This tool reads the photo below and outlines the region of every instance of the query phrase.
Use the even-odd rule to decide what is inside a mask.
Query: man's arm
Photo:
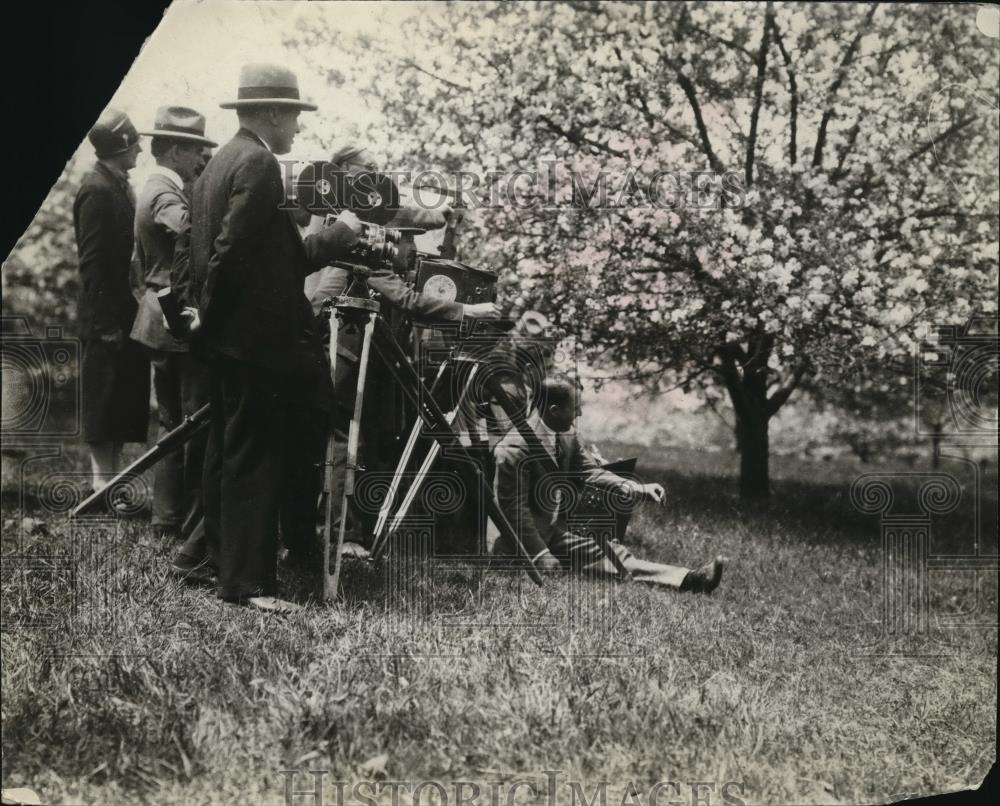
[[[191,229],[188,225],[178,236],[175,246],[173,261],[171,269],[171,287],[181,307],[197,307],[199,300],[199,290],[192,287],[192,277],[190,271],[190,243]]]
[[[152,217],[154,222],[165,230],[175,239],[182,232],[189,227],[189,207],[187,202],[179,193],[164,191],[154,198],[152,206]]]
[[[606,490],[617,492],[624,491],[636,498],[644,495],[661,504],[664,497],[664,490],[660,484],[644,484],[633,479],[627,479],[603,468],[584,451],[577,436],[572,435],[573,447],[571,465],[571,470],[580,473],[586,482]]]
[[[311,273],[333,261],[347,257],[358,238],[351,226],[343,221],[338,220],[331,225],[305,237],[303,243],[307,258],[307,264],[304,276]]]
[[[419,317],[441,321],[461,321],[463,317],[464,307],[461,303],[446,301],[419,293],[406,284],[398,275],[391,271],[371,272],[367,282],[369,286],[391,304]]]
[[[497,477],[496,488],[499,503],[505,515],[517,533],[530,556],[534,559],[541,555],[548,554],[548,548],[537,528],[530,507],[529,495],[531,488],[527,452],[517,445],[501,443],[497,448],[495,453]]]
[[[571,454],[571,472],[578,473],[583,476],[585,482],[595,485],[608,490],[616,490],[625,485],[629,485],[629,480],[603,468],[584,451],[578,437],[574,434],[570,438],[572,447]]]

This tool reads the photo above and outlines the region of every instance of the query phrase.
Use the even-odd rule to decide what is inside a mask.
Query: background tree
[[[995,42],[975,29],[975,8],[892,4],[643,4],[572,2],[425,6],[393,40],[359,36],[343,69],[329,79],[355,91],[383,117],[370,135],[384,146],[390,165],[475,174],[462,180],[475,201],[493,194],[492,206],[472,218],[463,241],[464,257],[502,271],[527,303],[541,307],[583,344],[591,362],[624,365],[653,388],[677,384],[730,398],[741,452],[740,493],[748,498],[768,495],[769,421],[805,379],[823,385],[907,355],[937,324],[964,320],[975,310],[994,311],[997,288],[997,120],[998,54]],[[309,18],[289,43],[307,42],[314,57],[338,39],[330,21]],[[545,181],[507,186],[487,173],[542,170],[547,161],[557,161],[554,196]],[[650,185],[664,169],[678,177],[660,182],[661,195],[651,204]]]
[[[45,326],[69,325],[65,335],[75,335],[72,329],[75,318],[79,282],[77,253],[72,218],[72,207],[84,170],[78,153],[70,161],[52,188],[32,222],[3,265],[3,312],[5,316],[27,317],[36,334],[44,335]]]

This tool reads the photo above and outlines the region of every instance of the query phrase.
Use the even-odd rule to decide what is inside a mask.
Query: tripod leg
[[[420,468],[399,509],[395,514],[388,530],[389,535],[398,529],[416,498],[427,474],[440,454],[441,446],[436,440],[431,446]],[[471,369],[454,407],[445,417],[450,426],[454,422],[467,396],[479,367],[476,363]]]
[[[504,514],[484,473],[462,444],[457,434],[453,431],[444,414],[431,396],[418,391],[423,385],[385,323],[378,317],[375,330],[375,346],[385,361],[397,382],[415,405],[419,415],[432,430],[435,439],[445,447],[451,448],[469,461],[474,470],[480,492],[486,504],[488,513],[504,537],[514,545],[525,562],[528,575],[540,587],[543,583],[542,578],[526,549]]]
[[[369,313],[365,324],[354,408],[349,430],[342,501],[337,543],[335,551],[333,573],[327,575],[324,587],[324,598],[328,600],[335,598],[338,590],[343,546],[345,535],[349,502],[353,498],[357,469],[358,450],[365,386],[374,326],[375,314]]]
[[[373,558],[377,559],[381,556],[383,548],[383,533],[401,484],[403,475],[415,449],[422,427],[422,421],[418,418],[412,428],[396,468],[389,488],[380,510],[374,531],[372,549],[371,553]],[[445,372],[448,364],[445,360],[441,365],[430,389],[430,393],[434,392]]]
[[[324,478],[325,508],[323,550],[323,599],[328,600],[336,596],[336,586],[330,591],[331,532],[333,521],[333,469],[335,454],[334,429],[331,427],[327,443]],[[330,332],[329,351],[330,374],[331,382],[335,381],[336,373],[339,331],[343,321],[334,307],[329,310],[330,319],[329,328]],[[342,512],[342,520],[347,514]]]

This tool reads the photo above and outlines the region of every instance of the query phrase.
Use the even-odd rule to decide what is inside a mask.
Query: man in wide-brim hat
[[[183,417],[194,413],[207,402],[208,392],[206,366],[191,356],[188,344],[166,330],[156,294],[171,285],[171,272],[178,238],[189,229],[189,203],[184,188],[193,182],[204,161],[203,149],[217,145],[205,136],[205,117],[195,110],[180,106],[165,106],[158,109],[152,130],[139,133],[151,137],[151,151],[156,162],[137,200],[132,287],[140,306],[130,336],[147,349],[152,366],[161,437],[181,424]],[[168,455],[156,466],[152,525],[164,537],[189,537],[196,528],[202,534],[201,478],[206,440],[201,435],[188,442],[183,449]]]
[[[362,227],[356,217],[346,212],[338,223],[303,240],[286,204],[282,170],[274,156],[288,153],[298,129],[298,113],[317,107],[301,99],[295,73],[277,64],[248,64],[241,69],[237,98],[221,105],[236,110],[241,128],[212,158],[193,188],[191,236],[181,299],[198,308],[201,325],[197,336],[209,361],[212,414],[203,482],[209,548],[207,562],[217,570],[219,596],[228,601],[283,608],[285,603],[275,600],[278,521],[287,482],[287,446],[295,444],[292,400],[302,383],[328,383],[317,324],[303,292],[303,277],[333,260],[346,256]]]
[[[131,292],[129,278],[133,241],[134,197],[128,178],[141,150],[139,135],[126,113],[108,107],[87,135],[98,157],[94,169],[84,177],[73,205],[73,222],[79,257],[80,287],[78,306],[78,331],[82,344],[81,380],[83,437],[90,450],[94,490],[102,488],[118,472],[122,447],[125,442],[146,442],[148,426],[149,390],[149,363],[141,347],[127,339],[136,314],[136,302]]]

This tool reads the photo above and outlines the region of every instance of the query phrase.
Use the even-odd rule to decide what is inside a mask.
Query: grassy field
[[[742,506],[735,498],[732,455],[640,450],[640,472],[668,487],[669,505],[641,509],[630,528],[630,546],[642,556],[692,565],[720,552],[731,559],[721,587],[711,599],[623,585],[557,579],[538,591],[522,574],[483,574],[471,567],[398,563],[387,570],[355,561],[346,570],[344,603],[326,608],[313,600],[303,613],[283,618],[223,604],[201,590],[183,587],[163,574],[172,547],[153,544],[144,519],[71,528],[65,517],[49,516],[30,494],[20,513],[14,472],[5,475],[3,538],[3,786],[29,786],[48,803],[334,804],[351,799],[406,806],[420,781],[440,781],[445,788],[423,787],[421,800],[471,804],[575,803],[655,805],[653,785],[661,781],[657,803],[873,803],[979,785],[995,756],[997,574],[956,571],[930,573],[928,629],[890,642],[883,633],[882,543],[878,516],[857,513],[847,494],[852,478],[876,468],[775,460],[775,499],[769,506]],[[970,467],[959,476],[967,495],[957,513],[933,520],[933,551],[966,555],[972,546],[974,485]],[[981,484],[982,553],[996,553],[996,466]],[[309,581],[281,571],[283,582],[297,600],[309,602]],[[403,566],[417,573],[404,594],[394,585]],[[896,479],[904,509],[913,483]],[[626,446],[603,446],[608,457],[635,452]]]

